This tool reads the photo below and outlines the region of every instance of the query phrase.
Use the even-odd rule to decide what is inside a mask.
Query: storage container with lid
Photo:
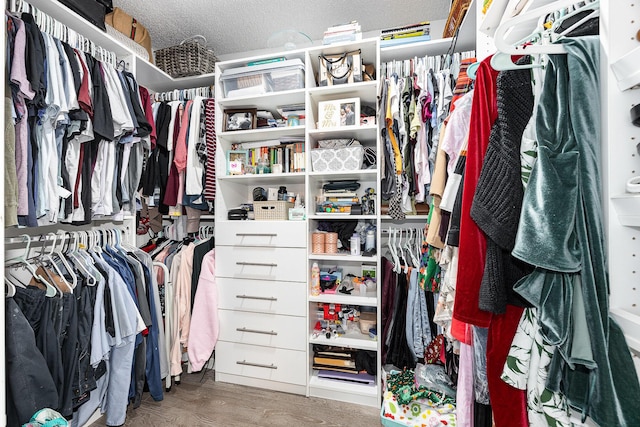
[[[224,91],[224,96],[227,98],[256,95],[272,92],[288,90],[300,89],[304,88],[304,63],[298,58],[282,61],[223,70],[220,78]]]

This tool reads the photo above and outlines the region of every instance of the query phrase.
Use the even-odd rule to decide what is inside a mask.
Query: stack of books
[[[314,345],[314,357],[313,368],[318,369],[341,372],[357,373],[355,358],[355,351],[339,347],[323,346]]]
[[[356,21],[349,22],[351,23],[337,25],[330,27],[324,32],[323,43],[325,45],[342,42],[362,40],[361,25]]]
[[[341,190],[324,190],[317,198],[318,213],[337,213],[350,214],[352,205],[360,202],[356,192],[355,191]]]
[[[275,140],[267,140],[241,143],[240,148],[247,151],[247,158],[248,166],[256,173],[272,173],[277,170],[284,173],[304,172],[306,163],[305,146],[304,140],[296,137],[285,137]],[[268,171],[258,171],[258,165],[263,164],[269,166]]]
[[[432,40],[431,39],[430,34],[430,21],[423,21],[418,23],[400,27],[396,27],[383,30],[382,29],[380,46],[385,47]]]

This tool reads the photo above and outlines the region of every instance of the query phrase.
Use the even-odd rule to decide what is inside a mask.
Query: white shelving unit
[[[636,37],[638,9],[632,0],[625,0],[615,3],[605,2],[600,5],[601,21],[600,29],[601,45],[600,68],[602,105],[601,109],[602,123],[603,194],[604,198],[605,224],[607,233],[608,263],[610,282],[610,312],[622,328],[628,344],[632,349],[637,372],[640,377],[640,194],[625,193],[626,182],[629,178],[640,175],[640,157],[635,149],[640,140],[640,129],[631,125],[629,109],[638,102],[638,89],[621,91],[610,65],[640,45]]]
[[[371,169],[341,172],[317,172],[312,169],[310,152],[320,140],[339,138],[354,138],[367,147],[375,148],[378,154],[377,165],[382,164],[378,125],[353,126],[317,129],[318,105],[321,101],[358,98],[361,104],[376,108],[380,82],[376,80],[322,87],[317,87],[318,57],[322,54],[336,54],[359,49],[364,63],[373,63],[378,71],[381,61],[402,60],[418,56],[445,54],[455,48],[452,38],[381,49],[377,37],[358,41],[265,55],[261,55],[221,62],[216,65],[217,123],[220,130],[224,109],[255,108],[275,111],[278,106],[285,104],[305,104],[306,122],[303,126],[226,132],[218,132],[216,168],[218,175],[218,197],[216,201],[217,240],[236,247],[276,250],[282,245],[299,246],[304,239],[304,283],[296,281],[286,284],[298,298],[303,295],[303,301],[296,300],[295,304],[304,304],[307,328],[306,333],[299,336],[291,332],[289,338],[295,343],[303,343],[306,365],[306,378],[291,380],[287,383],[262,377],[251,379],[243,375],[221,375],[220,379],[249,385],[292,391],[292,382],[304,381],[306,395],[353,402],[376,407],[380,406],[382,382],[379,375],[374,384],[365,385],[318,378],[318,372],[313,369],[313,345],[328,345],[376,352],[378,369],[381,364],[381,342],[357,331],[351,331],[337,338],[328,338],[313,333],[317,318],[315,312],[321,304],[342,304],[376,309],[378,325],[380,322],[380,287],[364,295],[323,294],[312,297],[309,286],[311,265],[316,262],[321,266],[339,266],[346,271],[359,272],[362,265],[375,266],[379,279],[381,270],[380,257],[352,256],[348,254],[313,254],[310,248],[310,236],[320,222],[355,220],[365,220],[377,226],[377,254],[382,253],[382,226],[399,223],[386,215],[352,215],[345,213],[317,213],[315,206],[316,196],[320,194],[323,184],[333,180],[357,180],[361,185],[359,194],[369,187],[379,193],[380,171],[378,166]],[[230,176],[226,174],[226,153],[233,144],[302,135],[305,139],[306,170],[302,173]],[[225,99],[219,77],[225,70],[244,66],[249,62],[271,58],[282,55],[287,59],[302,59],[305,65],[305,88]],[[304,197],[306,208],[306,220],[302,222],[274,221],[251,221],[240,224],[226,220],[227,210],[252,201],[251,190],[255,187],[277,187],[284,184]],[[474,50],[475,46],[475,8],[471,7],[455,47],[456,51]],[[248,281],[237,276],[233,281],[234,286],[260,286],[260,298],[276,286],[253,276]],[[233,231],[242,227],[250,227],[249,235],[255,233],[260,243],[243,240],[234,242]],[[273,301],[252,300],[251,311],[256,311],[255,304],[265,304],[264,311],[277,315],[279,302]],[[427,215],[408,216],[404,223],[412,227],[424,225]],[[245,310],[236,304],[228,309]],[[380,206],[379,195],[376,206]],[[304,232],[298,236],[302,226]]]

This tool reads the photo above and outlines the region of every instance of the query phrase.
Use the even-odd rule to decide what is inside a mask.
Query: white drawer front
[[[279,281],[275,282],[256,280],[221,278],[217,279],[218,293],[218,307],[222,309],[237,310],[297,316],[306,316],[306,304],[307,286],[305,282],[287,282]]]
[[[272,221],[268,222],[260,221],[230,221],[226,222],[217,223],[216,230],[216,246],[257,246],[280,247],[296,247],[305,248],[307,235],[306,230],[306,221]]]
[[[223,277],[283,281],[306,281],[306,250],[301,248],[242,247],[234,246],[217,247],[215,264],[216,270],[216,276]]]
[[[304,351],[306,346],[306,333],[307,327],[305,318],[301,317],[223,310],[219,310],[220,330],[219,340],[228,341],[246,344],[284,348],[294,350]]]
[[[223,373],[301,385],[306,385],[307,369],[307,359],[304,352],[276,348],[256,346],[222,341],[218,341],[216,348],[216,370]]]

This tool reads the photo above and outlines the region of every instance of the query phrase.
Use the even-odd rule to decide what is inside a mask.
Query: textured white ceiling
[[[359,22],[364,33],[390,27],[410,24],[424,20],[443,20],[447,18],[451,0],[303,0],[299,1],[283,0],[188,0],[184,1],[166,0],[114,0],[113,3],[133,16],[150,31],[154,50],[179,44],[183,40],[195,35],[206,36],[208,46],[220,57],[235,53],[273,48],[266,43],[271,35],[283,30],[295,30],[305,33],[314,41],[322,39],[323,32],[330,26],[355,20]]]

